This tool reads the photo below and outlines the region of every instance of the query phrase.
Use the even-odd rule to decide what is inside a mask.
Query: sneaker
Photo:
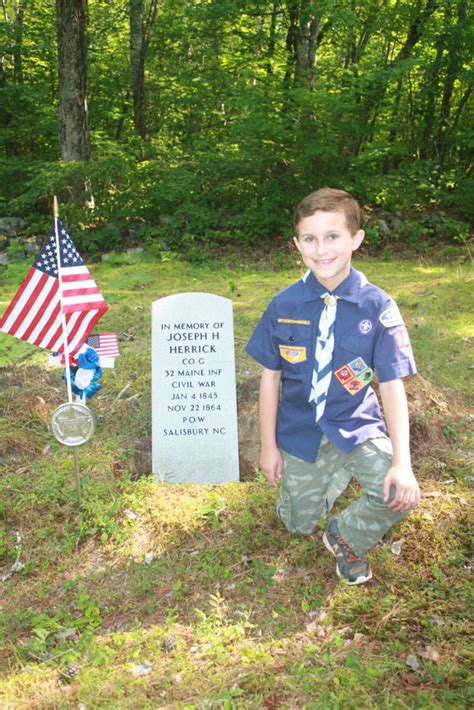
[[[326,547],[336,558],[336,571],[338,576],[351,585],[361,584],[366,582],[372,578],[372,572],[369,563],[365,557],[358,556],[344,540],[339,531],[337,520],[332,519],[323,535],[323,541]]]

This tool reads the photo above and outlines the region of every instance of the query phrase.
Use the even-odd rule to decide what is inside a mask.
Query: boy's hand
[[[278,481],[280,480],[283,466],[282,456],[278,448],[276,447],[269,449],[262,449],[260,457],[260,466],[266,479],[272,486],[276,486]]]
[[[410,467],[396,466],[392,466],[389,470],[384,480],[383,489],[383,494],[384,502],[388,503],[388,507],[395,512],[405,512],[416,507],[420,500],[420,492],[418,483]],[[389,502],[390,491],[391,485],[395,486],[395,496],[391,502]]]

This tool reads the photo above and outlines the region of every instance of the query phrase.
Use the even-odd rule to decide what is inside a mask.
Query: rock
[[[392,228],[399,230],[403,225],[403,221],[400,218],[396,216],[392,216],[390,220],[390,221]]]
[[[135,677],[141,677],[146,676],[151,674],[152,670],[152,664],[148,663],[142,663],[136,665],[129,669],[129,672]]]
[[[142,247],[139,247],[135,248],[131,248],[127,249],[127,255],[129,256],[133,256],[142,254],[144,252],[144,248]]]
[[[412,654],[408,654],[406,658],[406,664],[412,671],[416,671],[420,668],[420,664],[416,656]]]
[[[36,237],[32,237],[22,240],[22,243],[25,250],[26,254],[35,256],[39,254],[40,248],[36,241]]]
[[[379,219],[378,221],[379,229],[382,234],[388,234],[390,231],[390,229],[386,221],[382,219]]]
[[[7,253],[5,252],[0,252],[0,266],[7,266],[9,263],[9,258]]]
[[[0,218],[0,233],[1,233],[9,237],[15,236],[20,232],[27,228],[27,223],[21,218],[6,217],[4,218]]]

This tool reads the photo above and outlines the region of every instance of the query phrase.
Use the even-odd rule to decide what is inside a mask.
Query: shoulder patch
[[[379,320],[385,328],[389,328],[404,325],[402,317],[397,306],[393,305],[384,310],[379,316]]]
[[[407,330],[404,326],[400,326],[389,332],[393,337],[395,342],[398,349],[409,348],[411,347],[409,338]]]

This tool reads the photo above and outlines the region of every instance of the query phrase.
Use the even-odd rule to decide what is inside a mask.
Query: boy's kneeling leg
[[[337,516],[340,533],[345,540],[358,555],[362,555],[379,542],[390,528],[396,523],[405,517],[408,513],[399,513],[392,511],[384,501],[382,489],[385,477],[391,465],[392,458],[390,441],[387,436],[369,440],[357,447],[351,454],[351,466],[354,476],[359,482],[363,489],[363,495]]]
[[[326,495],[331,474],[326,470],[316,470],[315,464],[308,463],[282,451],[283,459],[283,468],[279,499],[276,506],[277,514],[285,526],[290,532],[304,535],[308,535],[312,533],[319,519],[327,513]]]

